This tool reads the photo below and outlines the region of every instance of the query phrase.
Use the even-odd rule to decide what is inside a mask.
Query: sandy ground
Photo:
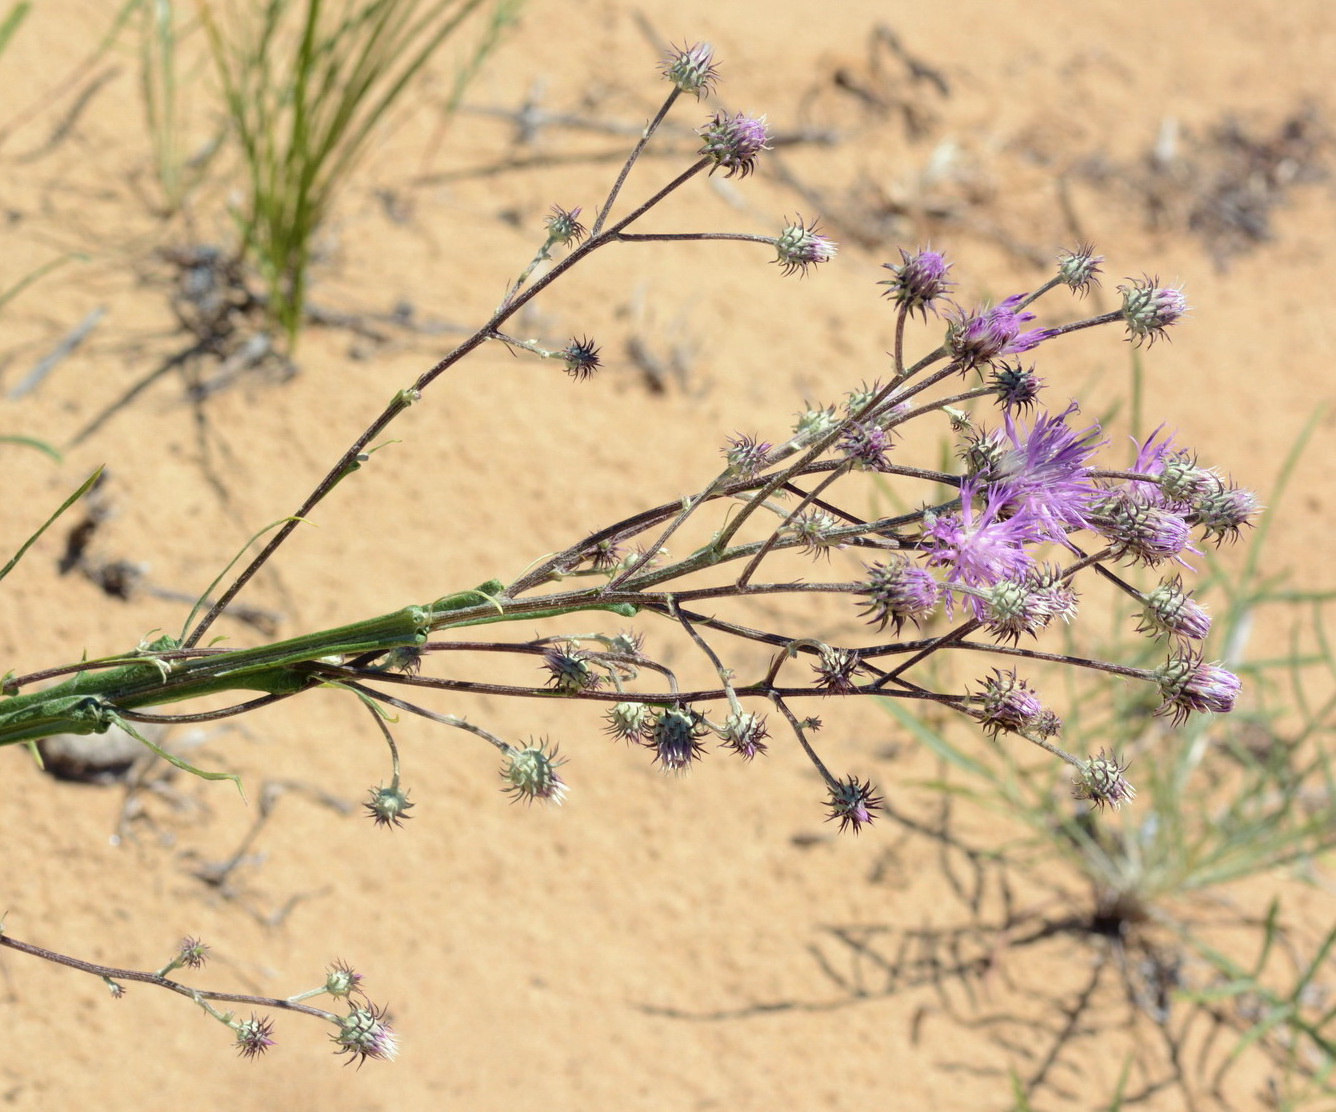
[[[1059,919],[1050,885],[984,889],[972,908],[964,859],[886,821],[857,837],[832,838],[815,772],[790,745],[749,767],[717,757],[677,780],[604,737],[592,710],[475,698],[441,705],[507,736],[559,739],[575,789],[561,810],[507,806],[487,746],[421,722],[399,727],[416,818],[392,834],[342,811],[388,774],[371,725],[348,700],[318,694],[192,740],[191,760],[243,773],[251,796],[177,777],[140,796],[119,839],[125,789],[52,782],[20,749],[4,753],[0,910],[12,935],[117,967],[157,968],[188,933],[213,947],[201,986],[282,996],[316,985],[336,957],[355,965],[402,1035],[399,1061],[343,1070],[317,1023],[280,1016],[278,1048],[256,1063],[236,1058],[225,1031],[178,998],[140,986],[115,1002],[97,980],[11,953],[0,954],[0,1104],[18,1109],[232,1107],[460,1109],[1011,1109],[1011,1074],[1033,1081],[1036,1108],[1106,1108],[1127,1056],[1145,1109],[1187,1107],[1166,1076],[1156,1037],[1115,989],[1061,1042],[1065,1014],[1105,949],[1074,933],[1022,948],[996,926],[1004,906]],[[1185,284],[1194,312],[1172,341],[1146,353],[1145,415],[1264,495],[1316,405],[1331,401],[1336,230],[1330,181],[1319,179],[1336,62],[1336,22],[1328,0],[1095,4],[787,4],[685,0],[647,18],[663,39],[712,41],[722,62],[721,100],[804,140],[780,147],[748,181],[695,181],[653,217],[653,229],[775,232],[784,215],[820,216],[843,248],[836,262],[803,281],[781,278],[766,252],[737,245],[637,245],[606,251],[541,300],[525,334],[597,337],[608,369],[586,385],[498,348],[481,351],[398,424],[395,444],[325,505],[243,600],[279,616],[279,636],[364,617],[503,575],[609,521],[692,490],[714,472],[723,438],[738,431],[780,434],[805,399],[830,399],[884,372],[892,319],[874,284],[898,248],[930,242],[953,255],[964,301],[1034,288],[1057,249],[1089,237],[1107,258],[1108,285],[1145,272]],[[0,430],[63,444],[184,343],[170,313],[164,247],[228,241],[227,195],[239,171],[224,158],[181,218],[158,218],[132,37],[66,82],[107,31],[110,8],[83,0],[47,0],[0,61],[5,285],[57,255],[82,253],[8,306],[0,333]],[[536,0],[465,100],[475,110],[523,103],[628,130],[546,127],[524,148],[504,118],[474,110],[439,129],[440,84],[403,112],[351,184],[321,244],[313,300],[326,309],[464,326],[484,319],[531,252],[550,204],[593,206],[664,89],[637,7],[595,0]],[[290,382],[254,374],[192,409],[177,375],[164,376],[56,463],[7,447],[0,550],[9,550],[98,464],[109,514],[90,542],[90,560],[135,562],[159,591],[200,592],[254,531],[291,510],[375,411],[452,342],[380,321],[383,342],[339,328],[309,329]],[[151,630],[178,628],[188,604],[141,590],[126,603],[58,567],[64,535],[46,537],[0,591],[0,667],[21,671],[126,649]],[[823,752],[838,770],[873,778],[905,814],[935,815],[934,764],[875,709],[826,705]],[[1336,451],[1329,412],[1274,523],[1269,559],[1314,590],[1335,588],[1326,513],[1336,510]],[[1260,141],[1305,118],[1263,240],[1243,238],[1203,199],[1232,171],[1218,133],[1229,120]],[[1096,412],[1125,389],[1128,349],[1107,331],[1045,357],[1043,373]],[[686,103],[627,191],[641,197],[686,164],[705,107]],[[9,395],[43,355],[95,309],[105,313],[87,341],[22,398]],[[237,850],[269,785],[274,812],[225,886],[204,884],[195,871]],[[1269,1068],[1244,1062],[1228,1082],[1231,1108],[1265,1108]],[[980,808],[957,808],[958,829],[975,845],[997,844],[1009,827]],[[199,141],[211,133],[211,80],[202,64],[186,89]],[[670,368],[658,389],[635,357],[635,340]],[[1305,912],[1323,930],[1336,903],[1311,893]],[[1279,881],[1264,877],[1237,898],[1261,906]],[[259,635],[236,621],[218,628],[237,644]],[[1153,176],[1147,156],[1158,142],[1170,169]]]

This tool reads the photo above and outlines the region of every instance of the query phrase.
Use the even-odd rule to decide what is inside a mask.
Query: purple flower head
[[[883,268],[890,270],[896,277],[877,283],[887,287],[885,296],[896,302],[907,316],[917,311],[925,321],[928,311],[938,313],[938,304],[955,284],[946,277],[951,265],[941,253],[926,248],[913,255],[901,248],[902,264],[883,263]]]
[[[1075,401],[1061,415],[1040,414],[1030,428],[1018,425],[1010,411],[1005,415],[1005,431],[1008,444],[994,460],[985,478],[997,498],[1002,512],[1008,515],[1026,511],[1048,539],[1062,544],[1068,531],[1089,527],[1088,511],[1100,492],[1093,483],[1089,462],[1095,451],[1104,445],[1099,424],[1092,424],[1077,432],[1067,426],[1067,419],[1080,411]]]
[[[938,515],[924,522],[923,541],[929,566],[948,566],[947,585],[960,584],[975,587],[989,587],[1004,579],[1019,577],[1035,562],[1024,546],[1043,539],[1043,532],[1025,509],[1009,517],[1002,515],[1003,503],[991,490],[987,492],[984,507],[976,508],[975,501],[982,484],[968,478],[960,485],[961,505],[959,510]],[[983,617],[983,603],[972,597],[970,601],[976,617]],[[948,592],[946,600],[949,614],[953,597]]]
[[[947,346],[953,358],[960,363],[962,370],[983,366],[1002,356],[1031,350],[1054,333],[1049,329],[1022,330],[1022,326],[1035,318],[1035,314],[1017,310],[1016,306],[1025,298],[1026,294],[1017,294],[1006,299],[994,308],[978,308],[972,315],[957,308],[950,316],[947,337]]]
[[[1141,281],[1117,287],[1123,298],[1121,313],[1127,326],[1128,338],[1134,345],[1152,344],[1158,339],[1167,339],[1167,329],[1179,321],[1189,308],[1181,290],[1171,287],[1160,287],[1158,277],[1153,278],[1146,276]]]
[[[1165,664],[1154,670],[1152,677],[1159,685],[1163,701],[1156,713],[1169,716],[1175,725],[1182,725],[1192,712],[1227,713],[1232,710],[1242,684],[1238,677],[1217,664],[1207,664],[1199,654],[1189,653],[1178,656],[1171,656]]]
[[[737,175],[745,177],[754,171],[756,158],[762,150],[769,149],[766,145],[768,137],[765,117],[750,117],[738,112],[731,120],[723,111],[717,113],[712,122],[697,132],[705,142],[699,153],[714,162],[713,170],[722,167],[727,171],[726,177]]]
[[[830,261],[837,253],[838,245],[826,236],[818,232],[818,224],[815,220],[810,226],[806,226],[799,215],[794,222],[787,224],[778,238],[774,241],[777,252],[776,263],[780,264],[785,277],[797,273],[801,277],[805,276],[809,268]]]
[[[703,96],[712,94],[719,74],[713,63],[713,47],[707,43],[697,43],[683,48],[672,47],[661,66],[661,74],[681,91],[695,95],[698,100]]]

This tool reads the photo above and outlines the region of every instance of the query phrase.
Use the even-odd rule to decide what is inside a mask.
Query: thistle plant
[[[368,463],[384,430],[475,350],[490,342],[554,363],[578,384],[601,367],[600,346],[584,334],[555,345],[510,334],[507,322],[592,253],[617,244],[648,247],[702,239],[760,245],[785,276],[807,276],[836,258],[837,247],[813,219],[785,218],[774,235],[715,232],[640,233],[632,229],[657,204],[705,174],[745,179],[761,166],[768,139],[766,118],[717,110],[701,127],[699,157],[647,198],[621,212],[622,190],[643,149],[679,100],[713,92],[719,75],[709,46],[672,51],[661,69],[672,88],[603,200],[594,208],[553,206],[536,252],[487,322],[395,396],[207,608],[200,604],[176,635],[145,642],[119,656],[7,677],[0,702],[0,746],[50,735],[223,719],[324,687],[346,691],[367,707],[390,752],[390,779],[370,791],[368,816],[386,829],[402,826],[411,806],[390,719],[406,713],[469,732],[499,750],[501,790],[525,804],[562,802],[579,744],[542,736],[510,741],[463,717],[439,713],[416,701],[430,691],[586,702],[612,737],[637,746],[665,773],[684,775],[714,747],[756,764],[783,736],[804,753],[824,783],[827,820],[856,835],[876,820],[883,790],[856,774],[831,772],[817,748],[821,717],[833,698],[873,697],[916,709],[929,702],[976,724],[987,737],[1026,739],[1074,768],[1075,794],[1095,807],[1121,808],[1136,796],[1116,753],[1073,755],[1061,746],[1062,721],[1024,674],[1028,664],[1054,662],[1150,684],[1167,719],[1232,709],[1239,679],[1196,649],[1210,623],[1180,579],[1197,544],[1234,539],[1257,510],[1256,500],[1159,432],[1148,438],[1128,469],[1097,465],[1105,435],[1072,404],[1042,409],[1044,381],[1021,356],[1054,350],[1070,332],[1113,325],[1134,345],[1151,346],[1179,322],[1188,308],[1181,292],[1149,278],[1126,280],[1119,309],[1044,328],[1036,324],[1035,304],[1054,293],[1082,294],[1097,281],[1103,260],[1085,245],[1059,255],[1053,275],[1036,290],[971,308],[953,298],[959,282],[946,255],[930,248],[901,251],[882,283],[897,330],[889,365],[835,402],[806,405],[790,430],[728,435],[708,478],[697,489],[597,529],[519,572],[385,615],[255,648],[209,647],[205,636],[258,571],[342,482]],[[1146,667],[1031,648],[1046,627],[1078,617],[1077,584],[1093,580],[1137,602],[1145,635],[1161,642],[1162,663]],[[929,423],[955,438],[961,463],[953,469],[900,460],[907,429]],[[519,661],[528,680],[464,679],[450,669],[462,649]],[[820,618],[762,618],[747,603],[832,595]],[[466,639],[466,629],[541,621],[551,631],[530,639]],[[971,684],[936,683],[925,663],[947,657],[971,663]],[[1143,594],[1120,574],[1128,565],[1172,570],[1158,589]],[[148,710],[224,693],[238,700],[225,708],[175,714]],[[874,486],[896,488],[903,513],[868,515]],[[666,663],[672,638],[689,645],[701,681]],[[870,632],[849,644],[828,632],[861,614]],[[258,1019],[243,1043],[248,1054],[263,1051],[271,1032]],[[910,326],[930,335],[917,358],[908,356]],[[356,1021],[372,1044],[380,1014],[371,1009]],[[198,769],[140,737],[169,761],[210,778],[226,774]]]

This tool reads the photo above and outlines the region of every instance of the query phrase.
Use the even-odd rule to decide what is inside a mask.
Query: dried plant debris
[[[1187,230],[1201,239],[1219,267],[1272,239],[1272,213],[1287,201],[1293,187],[1325,180],[1331,138],[1316,109],[1309,106],[1292,112],[1269,130],[1251,125],[1229,116],[1200,137],[1179,128],[1175,120],[1166,120],[1153,147],[1126,177],[1140,195],[1150,226],[1158,230]]]

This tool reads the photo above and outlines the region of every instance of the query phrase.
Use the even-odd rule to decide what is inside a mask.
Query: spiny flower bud
[[[998,407],[1010,412],[1020,411],[1025,412],[1034,406],[1045,381],[1035,373],[1034,367],[1022,368],[1018,363],[1014,366],[1003,364],[994,369],[991,384],[995,392]]]
[[[860,781],[855,775],[838,782],[836,786],[830,789],[827,805],[829,812],[826,821],[838,820],[841,833],[850,828],[858,835],[862,827],[874,821],[876,811],[884,806],[883,798],[875,794],[869,781]]]
[[[1117,287],[1123,298],[1121,313],[1127,326],[1128,338],[1135,346],[1145,342],[1152,345],[1157,339],[1167,338],[1166,329],[1178,322],[1188,310],[1187,302],[1179,288],[1160,287],[1158,278],[1144,277],[1142,281]]]
[[[1260,513],[1262,507],[1254,494],[1249,490],[1230,484],[1217,483],[1210,489],[1200,492],[1193,502],[1190,521],[1204,529],[1204,539],[1215,541],[1217,545],[1227,540],[1231,542],[1236,541],[1242,528],[1251,524],[1251,519]]]
[[[655,750],[655,761],[665,773],[685,773],[693,762],[699,758],[704,748],[699,740],[706,731],[703,717],[690,707],[678,706],[663,709],[653,724],[651,735],[645,745]]]
[[[975,698],[983,703],[978,719],[992,737],[1003,731],[1022,733],[1033,728],[1045,712],[1043,705],[1025,680],[1018,678],[1015,671],[1004,672],[995,668],[994,674],[983,681],[983,689]]]
[[[1167,509],[1154,505],[1125,491],[1116,491],[1094,504],[1090,514],[1091,525],[1108,541],[1116,559],[1126,558],[1149,567],[1178,556],[1189,547],[1190,529],[1183,518]]]
[[[388,787],[384,786],[371,790],[371,797],[364,805],[377,826],[399,826],[410,817],[406,812],[415,805],[408,801],[407,792],[401,789],[396,782]]]
[[[193,969],[199,969],[206,963],[209,947],[198,939],[191,937],[186,937],[179,945],[177,956],[173,963],[177,967],[187,967]]]
[[[1167,634],[1195,641],[1203,640],[1211,629],[1211,620],[1204,609],[1191,598],[1191,593],[1184,591],[1181,576],[1176,576],[1172,579],[1163,581],[1145,597],[1141,623],[1137,626],[1138,632],[1156,635]]]
[[[999,640],[1017,643],[1022,633],[1034,636],[1058,617],[1068,621],[1076,612],[1076,593],[1061,575],[1060,569],[1035,565],[1020,576],[1007,578],[984,590],[987,596],[983,601],[981,618]]]
[[[580,242],[588,232],[578,219],[582,209],[578,207],[568,211],[557,205],[553,205],[551,212],[545,219],[545,223],[551,243],[565,245]]]
[[[828,559],[832,549],[842,549],[846,547],[845,543],[832,537],[833,532],[840,527],[840,523],[831,515],[821,510],[811,510],[800,515],[788,523],[784,528],[785,533],[797,539],[804,554],[814,557],[824,556]]]
[[[836,243],[818,231],[818,225],[815,220],[809,228],[799,215],[793,223],[788,224],[774,242],[777,252],[776,264],[780,264],[785,277],[797,273],[801,276],[805,276],[809,268],[830,261],[836,254],[839,247]]]
[[[672,47],[662,64],[661,73],[682,92],[695,95],[698,100],[703,96],[712,94],[719,74],[713,63],[713,47],[707,43],[697,43],[683,48]]]
[[[759,753],[764,753],[767,748],[762,739],[768,736],[768,731],[764,717],[755,713],[754,712],[732,712],[728,715],[723,729],[719,735],[724,746],[732,750],[747,760],[751,760]]]
[[[1063,282],[1074,292],[1083,297],[1088,293],[1090,286],[1099,284],[1097,276],[1104,258],[1095,254],[1093,246],[1089,244],[1082,244],[1074,251],[1063,250],[1058,256],[1058,269]]]
[[[586,691],[596,690],[605,678],[589,665],[589,655],[571,643],[547,646],[543,654],[543,667],[549,674],[548,682],[557,694],[573,695]]]
[[[1201,655],[1191,653],[1171,657],[1151,674],[1159,686],[1163,702],[1155,713],[1169,716],[1175,725],[1182,725],[1192,712],[1228,713],[1233,707],[1241,686],[1239,678],[1217,664],[1205,664]]]
[[[838,422],[835,406],[813,407],[799,414],[794,429],[795,435],[807,442],[814,441],[830,431]]]
[[[873,420],[848,421],[838,443],[838,450],[853,466],[855,470],[881,472],[891,469],[887,455],[893,447],[891,435]]]
[[[607,724],[605,728],[607,732],[617,739],[638,743],[645,741],[648,737],[653,726],[653,717],[645,704],[636,702],[620,702],[613,705],[606,713]]]
[[[369,1005],[353,1007],[347,1016],[336,1018],[337,1032],[331,1037],[340,1049],[336,1053],[347,1054],[360,1065],[367,1059],[390,1061],[396,1057],[398,1052],[397,1036],[385,1020],[386,1010]]]
[[[342,961],[337,961],[329,968],[324,987],[324,991],[335,998],[348,998],[355,992],[361,992],[360,985],[363,977]]]
[[[924,321],[928,312],[939,313],[938,304],[955,283],[946,278],[950,265],[943,255],[930,249],[924,249],[912,255],[901,247],[902,264],[884,263],[883,268],[890,270],[895,277],[878,283],[888,288],[883,295],[897,303],[906,316],[918,312]]]
[[[578,340],[572,338],[565,349],[559,353],[565,364],[565,371],[577,380],[585,380],[592,376],[600,367],[599,350],[587,336]]]
[[[256,1058],[267,1050],[270,1046],[275,1045],[275,1041],[272,1037],[273,1029],[272,1021],[253,1014],[248,1020],[234,1022],[233,1027],[235,1035],[235,1047],[242,1058]]]
[[[697,131],[705,143],[698,153],[714,162],[713,170],[722,167],[727,171],[724,177],[747,176],[755,169],[755,161],[761,151],[765,150],[768,137],[765,117],[750,117],[738,112],[731,120],[725,112],[719,111],[711,122]]]
[[[818,651],[818,661],[813,666],[818,676],[817,687],[828,694],[847,694],[853,692],[856,688],[854,677],[861,667],[861,655],[855,650],[839,649],[823,644]]]
[[[884,630],[889,623],[899,636],[907,620],[916,626],[935,609],[940,598],[940,587],[931,573],[901,557],[889,562],[864,565],[869,578],[859,586],[857,593],[866,597],[867,605],[860,615]]]
[[[751,478],[765,467],[772,445],[748,436],[738,436],[729,440],[724,452],[731,473],[740,478]]]
[[[1128,765],[1120,765],[1112,754],[1108,754],[1102,749],[1097,757],[1093,757],[1079,768],[1074,793],[1077,799],[1091,801],[1098,809],[1107,806],[1114,810],[1133,800],[1136,794],[1134,787],[1123,777]]]
[[[559,758],[555,745],[548,753],[545,738],[520,750],[509,747],[500,775],[507,785],[502,791],[513,796],[512,803],[522,800],[529,805],[536,799],[560,806],[569,788],[555,770],[566,762]]]

